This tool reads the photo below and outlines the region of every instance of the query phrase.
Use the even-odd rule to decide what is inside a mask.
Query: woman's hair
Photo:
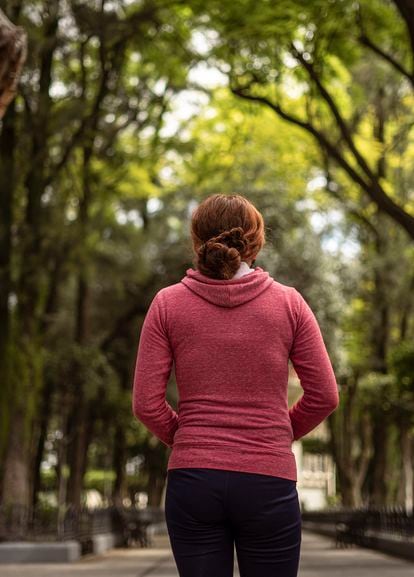
[[[221,279],[231,279],[238,269],[242,260],[253,260],[266,242],[264,221],[262,215],[248,199],[238,194],[214,194],[207,197],[195,210],[192,215],[191,232],[194,254],[194,265],[201,273],[212,278]]]

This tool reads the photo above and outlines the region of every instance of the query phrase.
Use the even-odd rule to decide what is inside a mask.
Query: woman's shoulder
[[[159,302],[167,306],[170,303],[174,303],[182,301],[182,298],[185,293],[185,287],[181,282],[177,282],[164,287],[158,290],[154,296]]]

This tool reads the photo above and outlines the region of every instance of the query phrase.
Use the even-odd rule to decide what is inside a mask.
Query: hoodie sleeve
[[[301,386],[304,392],[297,402],[288,410],[294,435],[293,439],[297,440],[312,430],[337,408],[339,401],[339,393],[333,368],[316,318],[310,307],[300,293],[294,288],[296,299],[297,321],[293,344],[290,353],[290,358],[300,381]]]
[[[172,447],[175,432],[178,427],[178,415],[165,399],[167,385],[170,375],[173,362],[173,355],[165,326],[163,312],[160,300],[160,293],[157,293],[150,306],[145,317],[140,336],[136,360],[133,384],[132,407],[134,416],[140,421],[167,446]]]

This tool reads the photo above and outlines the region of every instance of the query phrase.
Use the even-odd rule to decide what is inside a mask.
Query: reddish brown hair
[[[214,194],[207,197],[195,210],[192,215],[191,232],[194,254],[194,265],[201,273],[212,278],[223,279],[229,279],[233,277],[239,267],[242,260],[253,260],[265,244],[265,227],[262,215],[248,199],[238,194]]]

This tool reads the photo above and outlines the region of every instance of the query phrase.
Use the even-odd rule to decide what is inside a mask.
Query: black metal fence
[[[368,538],[375,534],[380,535],[386,535],[403,540],[409,541],[414,539],[414,515],[408,512],[402,507],[372,507],[350,508],[337,510],[315,511],[307,511],[302,513],[302,519],[305,523],[309,521],[316,525],[325,526],[330,526],[335,529],[337,540],[350,543],[361,544]]]
[[[133,544],[138,544],[143,547],[147,547],[151,545],[149,529],[154,524],[163,522],[165,518],[163,509],[153,507],[147,507],[143,509],[118,507],[112,507],[96,509],[83,508],[78,511],[69,508],[64,511],[60,511],[56,508],[49,508],[41,507],[30,511],[26,508],[18,505],[0,507],[0,541],[55,541],[76,540],[81,542],[83,552],[87,552],[90,547],[93,536],[100,534],[113,533],[120,537],[121,542],[126,546]]]

